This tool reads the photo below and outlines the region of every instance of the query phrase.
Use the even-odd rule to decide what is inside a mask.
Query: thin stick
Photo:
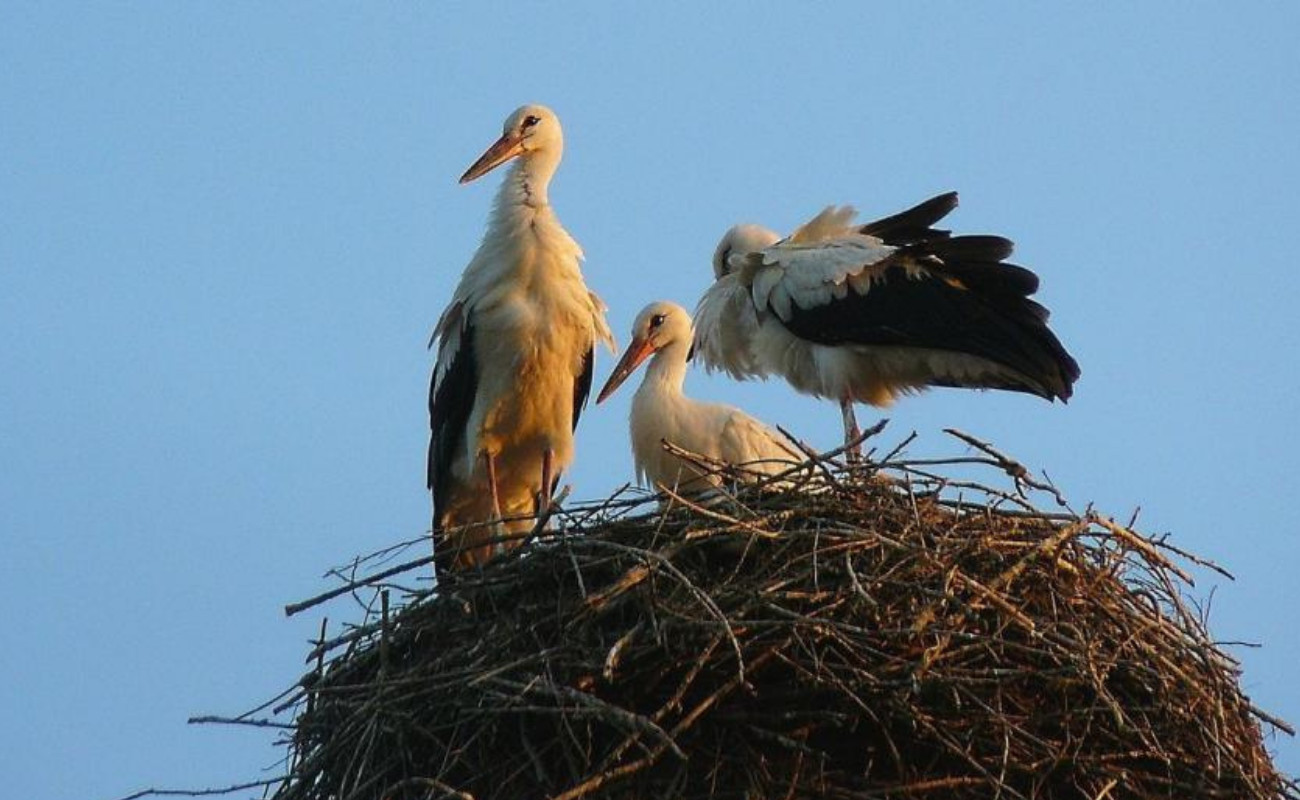
[[[119,799],[122,800],[136,800],[140,798],[152,796],[165,797],[169,796],[192,797],[223,795],[252,788],[272,786],[283,782],[282,778],[266,779],[228,786],[223,788],[213,788],[193,790],[148,788]]]
[[[433,563],[435,557],[431,555],[418,558],[330,590],[303,601],[286,605],[284,609],[286,616],[291,616],[353,591],[359,588],[370,585],[403,572]]]

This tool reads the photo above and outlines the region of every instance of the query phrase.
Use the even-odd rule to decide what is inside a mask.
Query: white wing
[[[435,392],[444,379],[462,344],[461,340],[465,325],[464,310],[465,305],[463,301],[456,299],[449,304],[440,317],[430,337],[429,348],[437,341],[438,349],[432,385]]]
[[[721,460],[734,465],[752,464],[751,470],[767,474],[772,474],[785,470],[790,464],[802,462],[804,458],[783,441],[781,434],[739,409],[731,409],[732,413],[720,432],[719,443]],[[758,465],[752,462],[765,462]]]
[[[851,288],[860,294],[869,290],[872,278],[881,272],[898,250],[875,237],[860,233],[850,225],[853,213],[850,207],[829,207],[789,237],[755,254],[739,257],[741,282],[749,284],[753,303],[756,309],[772,308],[782,319],[789,319],[794,306],[807,310],[844,297]]]

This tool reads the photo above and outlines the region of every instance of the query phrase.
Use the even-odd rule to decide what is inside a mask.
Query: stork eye
[[[656,314],[651,318],[650,322],[650,326],[652,329],[660,327],[664,323],[665,319],[665,314]]]
[[[540,121],[540,118],[534,115],[529,115],[524,120],[522,124],[522,129],[527,129],[537,125]]]

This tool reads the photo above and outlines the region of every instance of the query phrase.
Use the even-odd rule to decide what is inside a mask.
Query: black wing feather
[[[1037,292],[1039,285],[1038,276],[1029,269],[1002,261],[1013,253],[1014,244],[1004,237],[987,235],[964,235],[938,241],[926,242],[905,248],[904,252],[922,260],[938,260],[944,274],[958,279],[969,288],[979,293],[1004,297],[1012,305]]]
[[[851,291],[845,297],[811,309],[794,306],[785,326],[802,339],[828,345],[852,344],[912,347],[975,355],[1024,374],[1028,380],[1021,383],[981,383],[981,387],[1022,391],[1049,398],[1068,399],[1080,372],[1077,364],[1046,325],[1047,310],[1026,296],[1037,288],[1038,279],[1030,270],[996,261],[1009,253],[1010,242],[999,237],[956,237],[907,248],[904,252],[924,262],[926,258],[938,261],[935,271],[923,277],[910,277],[903,266],[890,266],[864,295]],[[958,385],[943,378],[935,378],[934,385]]]
[[[436,533],[440,527],[440,519],[449,499],[450,487],[450,468],[455,454],[465,441],[466,430],[477,390],[478,379],[475,352],[475,331],[472,318],[467,314],[460,335],[458,348],[442,381],[438,382],[436,368],[430,385],[429,405],[431,436],[428,452],[427,485],[432,494],[434,513],[433,526]]]
[[[898,246],[948,237],[951,232],[931,227],[958,206],[958,192],[948,192],[932,198],[902,212],[864,224],[859,228],[859,232],[876,237],[891,245]]]
[[[594,367],[594,344],[585,354],[583,360],[583,368],[581,372],[576,378],[574,386],[574,397],[572,423],[572,427],[575,431],[580,417],[586,403],[591,390]]]

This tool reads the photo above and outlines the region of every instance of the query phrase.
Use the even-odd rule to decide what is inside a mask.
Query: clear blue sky
[[[261,732],[185,726],[189,714],[241,712],[293,681],[323,612],[336,620],[353,612],[343,604],[285,620],[280,607],[324,588],[323,569],[425,529],[426,336],[478,241],[498,176],[461,188],[455,181],[522,102],[546,102],[562,116],[568,148],[550,196],[585,252],[587,281],[607,299],[620,341],[643,303],[661,297],[692,305],[710,278],[709,256],[724,229],[746,219],[786,231],[829,203],[855,203],[866,216],[892,212],[945,189],[962,191],[955,227],[1015,238],[1019,261],[1039,271],[1055,328],[1084,367],[1074,402],[1065,407],[1018,396],[935,391],[892,410],[889,436],[920,432],[917,454],[960,453],[938,430],[951,425],[979,434],[1051,475],[1073,499],[1125,516],[1141,505],[1143,528],[1230,566],[1239,581],[1212,587],[1214,634],[1264,645],[1242,650],[1245,690],[1267,709],[1300,723],[1296,469],[1300,276],[1294,252],[1300,121],[1297,4],[1104,3],[1073,10],[1029,4],[919,3],[900,11],[864,4],[491,4],[7,3],[0,6],[0,596],[6,638],[0,654],[0,740],[9,797],[110,798],[147,785],[210,786],[255,776],[279,757]],[[688,388],[698,396],[729,399],[823,447],[840,435],[836,411],[776,383],[739,385],[693,373]],[[630,477],[625,394],[583,417],[574,496],[594,498]],[[1284,737],[1271,742],[1284,768],[1300,772],[1300,746]]]

